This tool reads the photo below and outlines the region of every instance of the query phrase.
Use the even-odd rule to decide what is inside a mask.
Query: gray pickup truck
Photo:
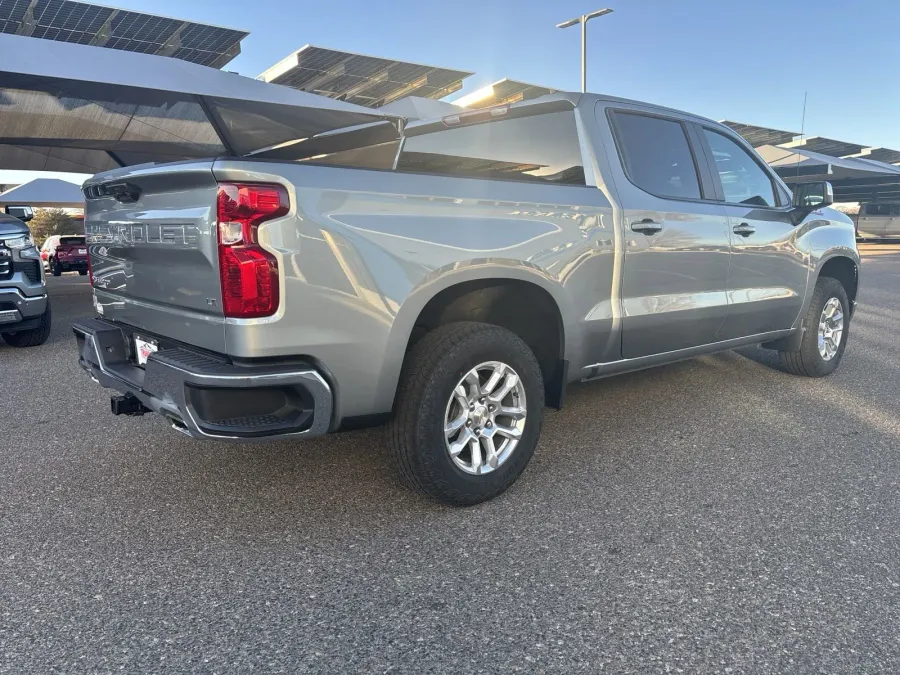
[[[566,385],[752,344],[779,350],[790,373],[817,377],[833,372],[842,358],[857,294],[860,262],[850,219],[833,209],[829,183],[800,185],[793,194],[738,135],[714,121],[657,106],[597,95],[556,94],[533,101],[456,114],[439,119],[378,122],[269,149],[257,155],[126,168],[94,176],[84,187],[96,317],[74,323],[82,367],[101,385],[118,391],[111,404],[116,414],[160,413],[177,430],[199,439],[247,440],[308,437],[387,422],[391,455],[404,483],[444,503],[467,506],[496,496],[518,478],[536,449],[545,406],[562,407]]]
[[[0,214],[0,335],[7,344],[14,347],[34,347],[44,344],[50,336],[52,318],[40,254],[34,243],[30,230],[26,224],[34,215],[30,206],[7,206]]]

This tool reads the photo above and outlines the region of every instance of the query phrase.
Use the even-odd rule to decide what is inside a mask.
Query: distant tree
[[[47,238],[54,235],[83,234],[81,224],[74,220],[62,209],[37,209],[29,225],[37,245],[41,246]]]

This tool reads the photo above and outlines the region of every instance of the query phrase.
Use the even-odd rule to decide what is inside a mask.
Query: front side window
[[[646,192],[663,197],[699,199],[701,195],[699,180],[694,160],[683,125],[678,121],[632,113],[616,112],[614,128],[626,173],[631,181]]]
[[[710,146],[715,162],[715,169],[718,173],[724,192],[725,202],[755,206],[777,206],[772,179],[744,148],[723,134],[704,128],[703,131]]]
[[[398,171],[454,176],[577,185],[585,185],[584,170],[575,122],[574,111],[543,114],[438,130],[434,132],[410,136],[404,142],[397,166]]]

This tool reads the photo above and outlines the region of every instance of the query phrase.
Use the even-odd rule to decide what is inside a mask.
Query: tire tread
[[[418,413],[425,400],[438,396],[437,387],[432,385],[436,376],[436,365],[465,343],[490,336],[499,343],[513,341],[512,345],[529,360],[539,379],[541,371],[536,359],[525,343],[513,333],[499,326],[476,322],[457,322],[438,327],[425,335],[412,347],[405,360],[398,385],[392,418],[386,429],[391,461],[402,483],[411,489],[448,504],[457,505],[469,505],[493,498],[506,489],[509,484],[501,485],[488,493],[459,493],[448,495],[446,486],[422,469],[420,451],[418,447],[419,425]],[[543,410],[543,397],[535,403],[534,413],[538,418],[538,434]],[[538,383],[543,394],[543,380]]]
[[[830,277],[820,277],[817,281],[807,314],[802,323],[804,334],[800,349],[795,351],[779,351],[783,367],[791,374],[806,377],[821,377],[829,374],[835,370],[841,359],[849,336],[849,304],[845,290],[838,280]],[[818,352],[817,337],[819,316],[827,298],[837,296],[842,302],[845,315],[843,345],[839,354],[835,357],[836,361],[833,367],[827,365]]]
[[[4,341],[11,346],[19,348],[26,348],[39,346],[45,343],[49,337],[52,325],[51,311],[48,304],[47,308],[41,318],[40,324],[36,328],[16,333],[6,333],[2,334]]]

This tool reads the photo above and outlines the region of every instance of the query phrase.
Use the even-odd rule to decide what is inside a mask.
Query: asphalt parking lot
[[[195,442],[169,430],[159,417],[117,418],[109,415],[108,395],[78,370],[68,323],[92,310],[86,279],[73,274],[49,281],[56,324],[49,344],[30,350],[0,349],[0,672],[591,672],[707,672],[898,673],[900,659],[900,252],[868,247],[860,302],[842,369],[826,380],[797,379],[780,371],[773,353],[749,348],[573,388],[563,412],[548,412],[542,442],[523,479],[496,501],[463,511],[441,507],[400,489],[388,468],[379,429],[308,441],[244,447]]]

